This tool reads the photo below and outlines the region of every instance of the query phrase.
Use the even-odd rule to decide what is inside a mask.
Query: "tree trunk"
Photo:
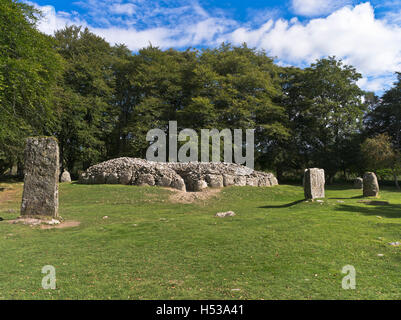
[[[400,189],[399,183],[398,182],[398,178],[396,172],[393,171],[393,175],[396,188],[399,189]]]
[[[278,181],[282,181],[283,173],[282,167],[281,166],[277,166],[276,169],[276,173]]]

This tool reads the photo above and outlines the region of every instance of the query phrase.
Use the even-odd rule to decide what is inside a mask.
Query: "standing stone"
[[[60,182],[71,182],[71,177],[69,172],[68,171],[64,171],[62,175],[61,174]]]
[[[363,187],[363,179],[361,177],[357,177],[354,181],[354,188],[357,189],[362,189]]]
[[[379,191],[379,187],[376,175],[372,172],[368,172],[364,174],[363,179],[363,196],[365,197],[374,196],[376,197],[378,195]]]
[[[305,170],[304,175],[304,194],[306,199],[324,198],[325,196],[325,189],[324,191],[325,179],[324,170],[322,169],[314,168],[310,168]]]
[[[21,215],[28,216],[40,215],[58,217],[58,191],[59,169],[59,147],[56,139],[49,137],[36,137],[34,138],[28,138],[26,142],[25,155],[24,178],[24,188],[21,209]]]

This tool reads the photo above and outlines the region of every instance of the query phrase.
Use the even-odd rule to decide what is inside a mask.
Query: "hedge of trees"
[[[58,137],[63,167],[74,174],[100,161],[122,156],[144,157],[148,144],[146,137],[147,131],[154,128],[168,129],[168,120],[177,120],[179,128],[255,129],[255,168],[273,170],[279,178],[299,172],[302,168],[314,166],[324,168],[330,182],[338,174],[349,177],[367,170],[387,170],[396,177],[398,172],[398,156],[401,146],[401,73],[395,85],[380,97],[360,89],[356,82],[362,77],[355,68],[334,57],[322,58],[304,69],[278,66],[265,52],[248,47],[225,44],[210,49],[164,50],[150,46],[134,54],[124,45],[112,46],[102,38],[79,26],[70,26],[58,31],[52,36],[43,35],[36,28],[38,13],[32,7],[14,0],[0,0],[0,175],[16,164],[22,169],[24,140],[29,135],[49,135]],[[376,142],[377,149],[386,144],[388,159],[375,159],[370,153]]]

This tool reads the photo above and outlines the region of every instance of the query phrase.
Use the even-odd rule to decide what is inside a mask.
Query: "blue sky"
[[[86,26],[93,32],[103,37],[112,44],[117,43],[125,43],[133,52],[151,43],[164,49],[172,47],[176,49],[214,47],[224,41],[238,45],[246,41],[249,46],[265,50],[269,56],[275,57],[276,62],[282,65],[292,65],[304,67],[319,58],[334,55],[343,59],[345,63],[352,64],[364,75],[359,84],[363,89],[374,91],[379,94],[394,82],[394,71],[401,71],[401,0],[367,1],[345,0],[255,0],[251,1],[229,0],[152,0],[91,0],[87,1],[43,0],[29,2],[43,11],[44,17],[38,26],[41,31],[50,34],[66,25],[76,24]]]

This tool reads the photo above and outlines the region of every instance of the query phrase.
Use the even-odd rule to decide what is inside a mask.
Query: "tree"
[[[113,71],[113,65],[115,61],[115,51],[104,39],[95,35],[86,28],[71,26],[55,32],[56,44],[55,48],[64,59],[66,65],[62,80],[59,83],[55,97],[60,119],[57,134],[59,140],[62,163],[71,172],[76,164],[85,169],[101,160],[105,159],[106,153],[105,141],[115,125],[117,113],[114,105],[112,104],[115,84],[115,77]]]
[[[36,30],[36,25],[39,12],[29,5],[13,0],[1,0],[0,5],[0,118],[0,173],[15,162],[22,162],[22,154],[25,137],[29,135],[54,135],[55,115],[52,100],[56,80],[62,70],[62,60],[52,47],[53,43],[52,38],[43,34]]]
[[[396,148],[401,151],[401,73],[397,72],[397,80],[392,88],[391,88],[384,93],[380,100],[376,98],[373,110],[367,115],[365,122],[366,122],[367,132],[370,136],[380,133],[386,133],[390,136],[393,143]]]
[[[293,71],[290,77],[284,78],[283,93],[283,102],[287,109],[288,119],[291,123],[292,131],[292,143],[298,146],[298,152],[304,160],[306,166],[312,165],[324,168],[330,183],[337,171],[341,170],[345,172],[347,168],[347,161],[344,161],[344,156],[353,144],[353,137],[362,131],[362,118],[367,105],[362,101],[363,91],[355,84],[361,76],[354,67],[345,65],[334,57],[319,60],[303,71]]]
[[[375,171],[381,169],[385,169],[390,168],[393,175],[395,184],[398,189],[400,189],[398,182],[397,176],[401,171],[401,167],[400,154],[397,150],[393,148],[390,136],[386,134],[380,134],[373,138],[367,138],[361,147],[362,154],[364,155],[367,165]]]

